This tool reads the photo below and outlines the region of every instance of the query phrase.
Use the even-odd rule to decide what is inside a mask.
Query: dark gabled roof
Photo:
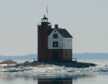
[[[57,29],[57,30],[63,37],[68,38],[72,38],[72,35],[65,29]]]
[[[68,38],[72,38],[72,36],[66,29],[60,28],[59,29],[58,24],[55,24],[55,27],[48,32],[48,35],[50,35],[50,33],[54,30],[58,31],[63,37]]]

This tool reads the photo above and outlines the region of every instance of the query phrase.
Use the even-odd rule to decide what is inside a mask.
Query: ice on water
[[[15,77],[19,78],[17,77],[29,77],[44,78],[58,78],[56,77],[60,78],[58,77],[62,78],[67,77],[65,78],[70,77],[76,77],[87,76],[91,76],[98,73],[104,73],[108,72],[108,65],[106,64],[102,66],[99,65],[95,67],[83,68],[78,68],[68,67],[62,66],[50,65],[46,64],[44,65],[45,64],[41,65],[30,67],[32,66],[28,67],[22,67],[11,69],[13,71],[9,71],[10,69],[8,70],[7,68],[7,72],[5,69],[5,71],[1,71],[0,74],[0,76],[4,76],[8,75],[7,76]]]

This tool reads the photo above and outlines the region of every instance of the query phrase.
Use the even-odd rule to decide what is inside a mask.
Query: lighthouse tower
[[[49,34],[52,30],[50,22],[48,22],[48,18],[44,15],[42,19],[41,18],[41,23],[42,24],[38,25],[38,61],[43,62],[44,61],[48,61],[48,36]]]

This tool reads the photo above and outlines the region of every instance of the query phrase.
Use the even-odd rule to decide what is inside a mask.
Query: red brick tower
[[[48,21],[48,19],[45,15],[41,20],[41,24],[39,25],[38,26],[38,60],[39,62],[43,62],[48,61],[48,36],[51,31],[52,30],[51,25]]]

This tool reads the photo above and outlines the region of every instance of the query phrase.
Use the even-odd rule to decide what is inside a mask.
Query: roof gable
[[[57,30],[55,31],[58,31],[61,35],[62,36],[66,38],[72,38],[72,35],[65,29],[54,29],[50,32],[49,36],[53,31]]]
[[[56,24],[54,29],[51,30],[49,34],[49,36],[52,32],[53,34],[53,31],[58,31],[56,32],[60,33],[61,36],[65,38],[72,38],[72,35],[65,29],[59,28],[57,24]]]
[[[53,29],[49,35],[49,37],[51,37],[52,38],[55,33],[56,35],[57,33],[58,37],[63,38],[63,37],[57,29]]]

